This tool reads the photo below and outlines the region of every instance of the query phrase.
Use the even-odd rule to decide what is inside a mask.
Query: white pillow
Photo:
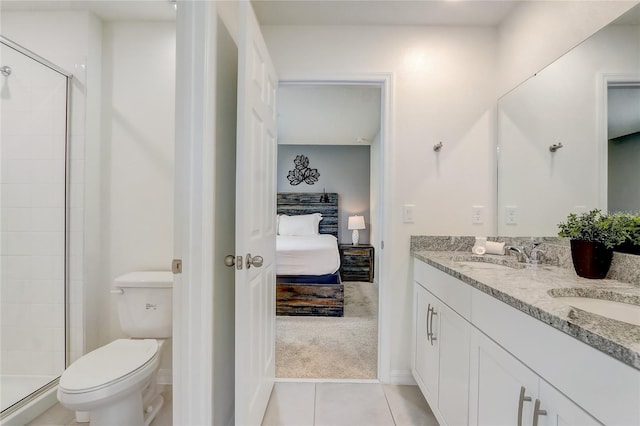
[[[322,219],[322,215],[319,213],[312,213],[314,214],[298,215],[293,216],[283,215],[279,215],[278,230],[278,234],[288,236],[311,236],[319,234],[319,223]]]

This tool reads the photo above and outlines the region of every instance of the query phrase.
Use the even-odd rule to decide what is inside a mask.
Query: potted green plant
[[[613,251],[617,251],[630,254],[640,255],[640,211],[634,215],[629,213],[616,213],[614,214],[621,223],[621,224],[625,229],[627,233],[627,237],[625,241],[616,247]]]
[[[566,221],[559,224],[559,236],[570,238],[572,260],[577,274],[582,277],[594,279],[601,279],[605,277],[610,267],[614,248],[622,243],[628,238],[629,232],[622,217],[615,214],[611,215],[603,214],[599,209],[595,209],[579,215],[573,213],[569,214]]]

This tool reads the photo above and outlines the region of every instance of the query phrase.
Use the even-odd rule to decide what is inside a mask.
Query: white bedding
[[[335,273],[339,269],[340,263],[340,257],[336,237],[328,234],[322,234],[313,236],[290,236],[278,235],[276,241],[276,275],[322,275]]]

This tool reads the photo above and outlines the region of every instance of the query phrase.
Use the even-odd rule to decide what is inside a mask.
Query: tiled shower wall
[[[65,357],[65,286],[64,282],[65,260],[65,169],[66,77],[3,45],[2,57],[3,65],[10,65],[13,73],[2,81],[1,176],[1,258],[2,276],[0,292],[1,322],[1,374],[58,376],[63,370]]]

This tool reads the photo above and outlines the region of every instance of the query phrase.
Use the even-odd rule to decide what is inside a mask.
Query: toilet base
[[[106,407],[102,410],[96,410],[91,412],[81,411],[76,412],[76,422],[81,423],[88,423],[92,426],[113,425],[117,424],[122,425],[148,426],[154,419],[160,410],[164,405],[164,397],[160,394],[160,390],[156,384],[151,384],[143,391],[143,396],[139,404],[140,398],[131,397],[113,406]],[[111,412],[113,410],[118,411],[120,415],[116,419]],[[141,413],[142,417],[142,423],[138,423],[140,419],[137,413]],[[133,417],[129,417],[133,412],[136,413]]]
[[[145,426],[142,404],[142,396],[140,391],[119,400],[102,408],[90,411],[90,426],[111,426],[116,425],[139,426]]]

